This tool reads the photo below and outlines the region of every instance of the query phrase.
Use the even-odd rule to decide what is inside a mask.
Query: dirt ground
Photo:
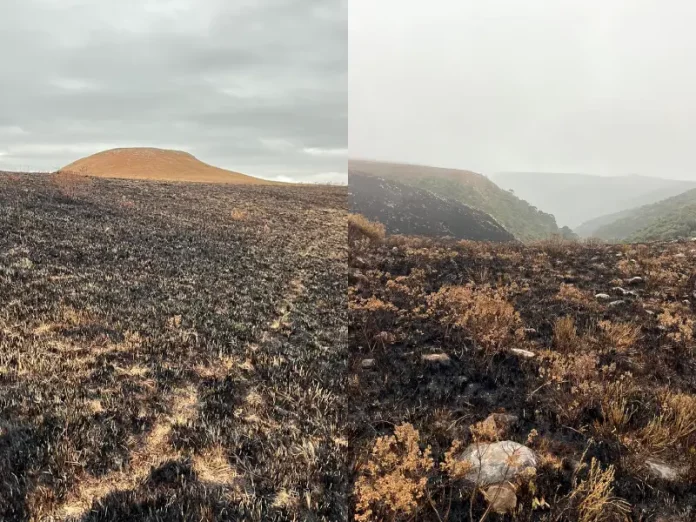
[[[394,236],[382,241],[357,240],[351,247],[349,285],[351,368],[351,448],[355,456],[353,481],[364,480],[363,510],[372,509],[367,519],[393,520],[462,521],[474,520],[597,521],[696,520],[696,345],[694,335],[696,292],[696,242],[680,242],[645,245],[613,245],[551,241],[525,246],[430,240]],[[530,446],[538,456],[536,478],[517,484],[517,508],[506,515],[489,511],[483,494],[447,468],[447,452],[475,441],[494,441],[505,438]],[[515,415],[519,421],[503,436],[483,430],[479,422],[495,412]],[[400,425],[417,429],[417,445],[389,438]],[[655,461],[675,472],[675,477],[659,477],[647,465]],[[370,501],[377,490],[382,500]]]
[[[0,520],[110,520],[343,520],[349,515],[350,475],[345,425],[337,421],[346,411],[347,317],[346,187],[179,184],[95,179],[86,184],[57,182],[49,175],[0,173]]]

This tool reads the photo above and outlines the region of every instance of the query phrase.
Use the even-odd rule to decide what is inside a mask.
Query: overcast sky
[[[349,0],[349,156],[393,160],[468,169],[486,173],[501,171],[573,172],[606,175],[640,174],[696,180],[696,34],[693,29],[696,18],[696,2],[646,0],[507,0],[430,0]]]
[[[152,146],[185,150],[213,165],[263,177],[301,181],[341,181],[346,179],[347,135],[347,0],[2,0],[0,6],[0,170],[54,170],[86,155],[117,146]]]

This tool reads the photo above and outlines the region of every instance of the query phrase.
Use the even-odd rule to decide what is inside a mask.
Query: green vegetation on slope
[[[428,190],[440,196],[455,200],[489,214],[518,239],[525,241],[547,238],[555,234],[573,235],[569,228],[559,229],[553,215],[545,213],[509,192],[502,189],[483,175],[468,171],[413,165],[361,160],[349,160],[349,170],[395,180],[419,188]]]
[[[580,225],[599,217],[646,205],[652,204],[695,188],[696,182],[635,175],[621,176],[600,176],[587,174],[515,172],[492,174],[489,178],[505,190],[513,189],[516,195],[532,204],[553,214],[558,224],[567,225],[581,235]]]
[[[696,188],[678,195],[653,204],[640,207],[617,214],[614,220],[596,229],[592,236],[608,240],[627,240],[636,242],[658,240],[669,240],[696,235]]]

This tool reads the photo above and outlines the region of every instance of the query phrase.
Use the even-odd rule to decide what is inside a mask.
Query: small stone
[[[680,471],[662,461],[656,459],[648,458],[645,462],[649,472],[657,478],[668,481],[676,481],[679,479]]]
[[[510,352],[521,357],[527,358],[531,358],[535,357],[535,353],[531,351],[517,348],[512,348],[511,347]]]
[[[498,514],[514,513],[517,505],[516,488],[508,482],[505,483],[492,485],[487,488],[482,492],[492,511]]]
[[[676,258],[685,258],[686,256],[687,255],[681,252],[680,252],[676,254],[673,256]]]
[[[465,480],[481,486],[496,484],[509,480],[513,480],[523,474],[535,474],[537,461],[533,451],[528,447],[510,440],[493,443],[476,443],[469,445],[459,459],[461,462],[468,463],[473,469],[464,476]]]
[[[609,303],[608,306],[613,307],[619,306],[623,304],[624,302],[624,300],[616,300]]]
[[[689,299],[685,299],[681,302],[683,302],[683,304],[690,305],[691,303]]]
[[[361,367],[364,369],[370,369],[375,367],[375,359],[371,358],[366,358],[361,361]]]
[[[643,282],[643,278],[639,276],[636,276],[631,278],[627,281],[628,283],[629,284],[637,284]]]
[[[609,295],[605,293],[599,293],[595,295],[595,298],[601,300],[607,300],[611,298],[610,295]]]
[[[620,287],[617,286],[612,288],[612,291],[619,295],[625,295],[627,294],[627,290],[626,290],[621,287]]]
[[[524,332],[527,334],[536,334],[537,332],[538,331],[534,328],[524,328]]]
[[[431,354],[426,354],[422,356],[422,360],[426,362],[444,365],[450,365],[451,361],[450,357],[444,353],[435,353]]]

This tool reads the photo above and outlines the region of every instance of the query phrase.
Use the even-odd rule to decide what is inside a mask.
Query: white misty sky
[[[486,173],[504,171],[569,172],[605,175],[641,174],[669,178],[696,179],[696,37],[696,2],[681,0],[552,0],[433,0],[349,0],[349,156],[461,168]]]
[[[213,165],[267,178],[300,181],[346,181],[347,136],[347,0],[0,0],[0,170],[54,170],[84,156],[112,147],[151,146],[184,150]]]

